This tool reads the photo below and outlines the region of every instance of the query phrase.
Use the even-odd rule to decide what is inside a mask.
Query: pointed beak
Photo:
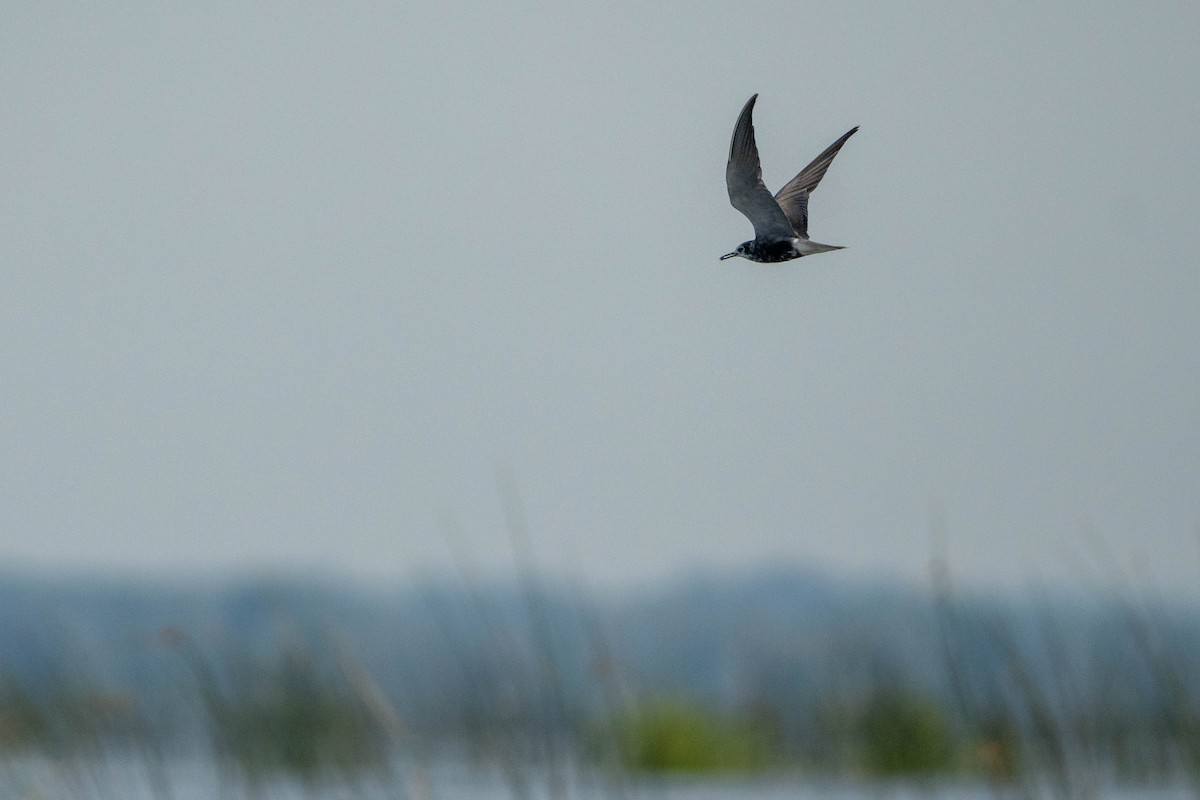
[[[736,251],[727,254],[720,257],[719,260],[725,260],[739,255]]]

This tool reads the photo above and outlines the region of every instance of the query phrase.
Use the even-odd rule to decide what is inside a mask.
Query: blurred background
[[[790,776],[953,775],[1079,790],[1081,778],[1169,782],[1200,770],[1200,228],[1196,225],[1200,99],[1187,82],[1200,71],[1196,4],[1063,3],[1048,7],[868,3],[340,4],[75,5],[8,2],[0,12],[0,737],[13,796],[122,741],[149,796],[166,796],[178,753],[213,752],[217,781],[394,763],[393,752],[503,765],[505,791],[567,793],[585,763],[611,774],[716,770]],[[860,124],[810,202],[812,237],[849,249],[779,266],[716,259],[753,234],[724,193],[724,162],[736,113],[753,93],[765,183],[775,190],[845,130]],[[99,784],[89,775],[56,792],[86,796]],[[380,782],[419,791],[409,770]]]

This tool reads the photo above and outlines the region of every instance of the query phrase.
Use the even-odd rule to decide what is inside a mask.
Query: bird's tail
[[[810,240],[806,240],[801,243],[798,248],[806,255],[827,252],[836,250],[845,249],[845,247],[820,243]]]

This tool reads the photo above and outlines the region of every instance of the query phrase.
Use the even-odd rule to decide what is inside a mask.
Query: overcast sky
[[[536,555],[544,567],[615,587],[705,568],[799,562],[846,574],[923,578],[935,528],[944,527],[950,561],[961,583],[1094,580],[1109,571],[1172,590],[1200,592],[1200,96],[1200,4],[1180,3],[739,3],[104,3],[6,2],[0,12],[0,566],[164,575],[310,569],[389,580],[445,566],[455,548],[443,519],[453,515],[483,569],[504,572],[513,562],[500,485],[510,478],[525,505]],[[811,200],[810,234],[849,249],[776,266],[716,259],[752,235],[748,221],[729,206],[723,180],[729,134],[751,93],[766,184],[775,190],[839,135],[860,124]]]

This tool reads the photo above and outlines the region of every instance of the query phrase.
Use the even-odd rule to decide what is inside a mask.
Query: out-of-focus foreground
[[[413,790],[412,765],[456,764],[497,771],[514,796],[564,792],[583,776],[619,791],[648,774],[769,774],[775,776],[950,779],[1071,796],[1098,785],[1191,785],[1200,790],[1200,619],[1190,607],[1042,593],[1034,597],[969,597],[894,585],[837,583],[815,574],[782,570],[745,578],[699,578],[652,593],[600,600],[573,588],[528,580],[484,587],[432,581],[402,592],[370,593],[300,581],[188,588],[32,580],[10,576],[0,583],[0,749],[6,785],[36,785],[38,773],[77,774],[71,792],[94,797],[96,764],[138,764],[153,796],[174,797],[169,764],[192,761],[215,769],[220,785],[250,792],[279,780]]]

